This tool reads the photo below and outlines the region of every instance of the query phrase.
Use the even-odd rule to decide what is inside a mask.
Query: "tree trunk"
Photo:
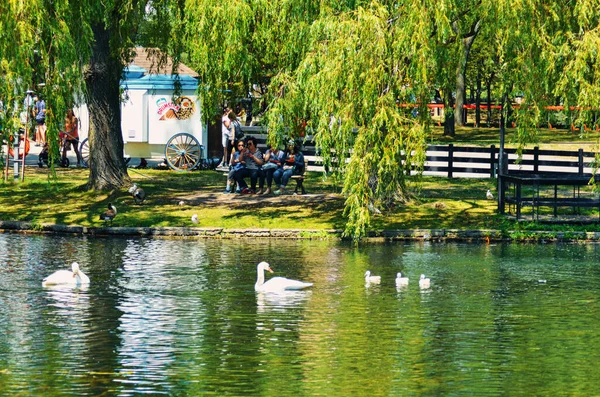
[[[453,112],[454,101],[451,90],[444,89],[444,131],[443,135],[446,136],[454,137],[455,135],[454,110]]]
[[[90,117],[89,140],[90,153],[89,164],[90,171],[87,188],[95,190],[109,190],[118,189],[130,182],[123,156],[123,141],[121,129],[120,81],[123,69],[122,63],[111,54],[109,43],[110,35],[101,21],[93,27],[95,41],[93,45],[91,61],[85,75],[85,80],[87,89],[86,100]]]
[[[487,128],[491,127],[492,117],[492,107],[491,109],[492,103],[491,94],[491,90],[492,80],[494,75],[493,73],[487,83]]]
[[[468,61],[470,50],[476,36],[476,34],[463,39],[464,47],[457,66],[456,73],[456,106],[454,110],[455,116],[455,123],[460,126],[464,126],[466,122],[465,112],[464,111],[466,80],[466,66]]]
[[[475,96],[475,102],[476,106],[475,111],[475,127],[478,128],[480,127],[481,117],[481,93],[482,89],[481,78],[479,74],[478,74],[476,83]]]

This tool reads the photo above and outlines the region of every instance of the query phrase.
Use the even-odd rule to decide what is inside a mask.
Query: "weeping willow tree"
[[[0,6],[0,97],[5,106],[2,122],[5,131],[14,131],[18,126],[18,118],[26,89],[32,89],[44,96],[48,110],[47,123],[52,156],[58,156],[58,131],[63,121],[66,110],[78,100],[86,102],[89,112],[90,172],[88,187],[95,189],[115,189],[130,183],[123,157],[123,142],[121,130],[120,82],[125,66],[130,62],[134,45],[149,43],[173,53],[178,61],[181,45],[179,24],[182,19],[183,1],[171,0],[53,0],[32,0],[28,1],[6,0]]]
[[[419,170],[425,159],[425,147],[431,123],[426,105],[435,89],[441,89],[452,104],[458,71],[464,71],[474,36],[485,31],[478,39],[496,66],[497,88],[500,97],[511,98],[516,92],[526,97],[526,105],[514,111],[518,122],[518,143],[522,146],[535,140],[535,129],[543,106],[558,97],[583,107],[598,108],[598,0],[547,2],[534,0],[523,2],[504,0],[467,2],[460,0],[340,1],[264,0],[187,0],[186,7],[189,63],[199,72],[204,88],[200,91],[207,116],[221,103],[247,91],[251,83],[264,82],[269,88],[269,104],[266,115],[271,143],[281,143],[287,136],[299,134],[301,122],[313,136],[325,166],[340,173],[344,181],[343,193],[346,197],[347,235],[359,237],[365,234],[370,224],[369,204],[399,202],[407,197],[410,171]]]
[[[2,124],[4,139],[18,131],[20,124],[20,114],[29,110],[24,102],[26,90],[32,90],[44,99],[47,105],[46,122],[48,127],[47,139],[50,144],[50,152],[53,157],[58,157],[58,132],[68,106],[73,104],[73,93],[82,89],[80,74],[82,64],[80,55],[75,48],[81,44],[80,39],[86,36],[85,27],[81,25],[67,26],[64,19],[47,18],[51,15],[67,14],[74,20],[81,19],[80,9],[68,9],[66,4],[42,2],[21,2],[9,0],[0,4],[0,99],[3,103],[3,108],[0,112],[0,126]]]
[[[600,67],[598,50],[600,42],[600,15],[597,10],[600,5],[598,0],[547,2],[539,1],[519,3],[519,8],[508,4],[496,3],[493,9],[496,31],[494,45],[496,58],[497,94],[498,98],[512,98],[518,95],[524,98],[523,104],[517,108],[510,109],[517,126],[516,142],[520,151],[525,145],[538,143],[537,134],[538,126],[544,122],[544,108],[549,105],[563,104],[565,108],[576,107],[572,120],[575,125],[591,124],[600,109]],[[505,106],[503,111],[508,112],[510,106]]]

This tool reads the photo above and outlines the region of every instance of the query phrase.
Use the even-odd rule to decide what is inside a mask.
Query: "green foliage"
[[[525,105],[512,110],[511,118],[518,124],[514,144],[520,148],[539,141],[538,125],[547,119],[544,107],[555,102],[581,107],[574,115],[574,125],[589,124],[600,104],[599,0],[564,1],[442,0],[363,1],[359,0],[153,0],[57,1],[33,0],[26,2],[11,0],[0,3],[0,95],[5,106],[0,119],[5,131],[14,131],[18,124],[19,105],[25,91],[41,75],[46,84],[44,90],[50,110],[49,121],[51,143],[55,138],[65,110],[84,88],[82,83],[95,45],[99,43],[98,32],[108,32],[111,65],[121,72],[135,43],[165,48],[177,61],[183,57],[200,74],[203,115],[207,120],[220,113],[220,106],[246,97],[249,91],[264,91],[270,142],[277,144],[307,132],[313,137],[333,180],[342,180],[346,203],[347,235],[362,237],[372,221],[368,205],[374,203],[385,208],[409,197],[409,164],[421,165],[424,160],[424,145],[431,132],[429,113],[425,106],[435,88],[442,90],[448,103],[459,71],[466,60],[464,39],[476,29],[479,35],[473,50],[478,72],[487,79],[494,77],[494,97],[509,98],[524,95]],[[40,54],[39,62],[33,63],[33,50]]]
[[[268,108],[266,118],[272,143],[277,144],[302,133],[300,126],[306,124],[306,131],[313,135],[323,162],[336,178],[343,178],[346,199],[347,235],[363,236],[371,221],[368,205],[373,202],[386,205],[407,198],[409,163],[422,164],[424,156],[423,146],[429,135],[431,122],[425,105],[434,89],[439,89],[447,95],[453,90],[465,44],[463,40],[477,28],[480,35],[473,50],[480,74],[487,80],[495,79],[494,96],[512,98],[517,94],[525,96],[525,105],[512,110],[512,118],[518,126],[513,142],[519,148],[538,141],[538,126],[545,115],[542,109],[560,97],[566,102],[597,108],[600,97],[597,69],[598,0],[574,2],[512,1],[406,0],[398,2],[376,1],[225,0],[189,0],[186,8],[189,55],[192,65],[199,70],[204,86],[201,93],[206,116],[215,114],[219,105],[244,95],[253,83],[268,88]],[[419,110],[417,118],[411,114],[412,108],[399,107],[398,103],[415,103]],[[590,114],[585,109],[576,116],[590,120]],[[350,156],[349,164],[340,160]]]
[[[46,126],[51,158],[58,157],[58,134],[63,125],[66,110],[83,101],[88,93],[87,103],[101,110],[119,108],[120,98],[116,95],[107,98],[98,90],[89,89],[86,84],[101,80],[100,84],[108,87],[119,82],[124,67],[131,61],[132,49],[135,45],[154,44],[171,52],[177,61],[182,51],[182,37],[180,25],[182,20],[183,0],[88,0],[33,0],[25,2],[13,0],[6,0],[0,6],[0,97],[5,107],[0,114],[0,123],[4,128],[4,133],[9,134],[18,129],[26,90],[31,89],[44,98],[47,107]],[[104,143],[102,154],[112,152],[114,156],[106,155],[107,159],[122,159],[121,130],[110,126],[120,123],[113,117],[95,111],[90,119],[90,138],[93,142],[94,131],[102,131],[116,138]],[[90,177],[108,181],[115,175],[106,175],[117,167],[99,167]],[[162,56],[161,63],[166,60],[166,51]],[[92,144],[92,159],[95,150]],[[117,173],[115,179],[123,176]]]

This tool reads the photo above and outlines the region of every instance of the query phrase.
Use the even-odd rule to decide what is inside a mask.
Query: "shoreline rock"
[[[64,234],[98,236],[120,236],[143,237],[176,238],[217,238],[226,239],[249,238],[302,239],[329,239],[348,240],[342,237],[343,230],[266,229],[226,229],[218,227],[89,227],[74,225],[50,224],[37,224],[28,222],[12,221],[0,221],[0,233],[44,234]],[[550,232],[546,231],[504,232],[497,230],[424,229],[401,230],[390,230],[372,231],[363,239],[368,242],[387,241],[457,241],[482,242],[517,241],[521,242],[534,241],[541,242],[586,241],[593,242],[600,241],[600,232]]]

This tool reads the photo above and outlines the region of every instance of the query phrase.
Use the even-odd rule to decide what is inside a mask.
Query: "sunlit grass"
[[[268,198],[221,194],[226,180],[221,172],[209,171],[180,172],[153,170],[129,170],[130,178],[145,190],[148,198],[142,205],[136,205],[125,189],[112,192],[97,192],[84,190],[89,172],[84,169],[57,169],[57,180],[49,181],[47,169],[27,167],[25,183],[0,182],[0,219],[31,222],[35,224],[62,224],[88,226],[103,226],[104,222],[99,220],[99,216],[111,201],[119,210],[112,226],[141,227],[202,227],[232,229],[292,229],[313,230],[344,229],[346,221],[343,215],[344,197],[338,194],[341,189],[320,173],[308,172],[305,184],[309,195],[298,198]],[[496,196],[496,180],[435,177],[423,177],[410,183],[412,195],[408,202],[381,209],[382,215],[371,215],[371,230],[398,229],[495,229],[595,230],[595,226],[540,225],[533,222],[518,223],[498,214],[496,200],[486,200],[485,193],[489,188]],[[192,224],[191,216],[198,214],[199,224]],[[594,210],[583,210],[592,215]],[[185,205],[178,205],[183,200]]]
[[[144,227],[170,227],[191,226],[191,216],[197,213],[199,220],[197,227],[212,227],[232,229],[264,228],[303,229],[319,229],[342,228],[344,223],[342,216],[343,199],[328,201],[308,206],[300,200],[283,205],[279,204],[275,206],[261,199],[238,196],[225,197],[221,194],[225,180],[222,174],[214,171],[202,171],[182,173],[171,171],[147,170],[129,172],[131,179],[145,190],[148,198],[142,205],[136,205],[125,189],[113,192],[94,192],[84,190],[89,171],[81,169],[58,170],[57,181],[48,181],[47,169],[27,167],[25,183],[0,183],[0,220],[28,221],[33,223],[70,224],[85,226],[103,226],[104,222],[99,220],[99,216],[111,202],[118,208],[118,214],[114,221],[114,226]],[[310,174],[306,183],[312,193],[328,194],[334,189],[322,180],[320,174]],[[184,200],[184,207],[178,204]]]
[[[557,129],[541,128],[537,130],[537,143],[528,147],[538,146],[542,149],[553,150],[576,150],[581,148],[587,151],[594,151],[600,139],[600,131],[596,130],[583,131],[583,132],[564,129]],[[455,145],[484,146],[489,146],[493,144],[499,146],[500,138],[499,127],[486,128],[456,127],[456,133],[454,137],[443,136],[443,127],[433,127],[430,139],[428,143],[445,145],[451,143]],[[512,128],[506,128],[505,141],[506,147],[514,147],[516,140],[516,129]]]

